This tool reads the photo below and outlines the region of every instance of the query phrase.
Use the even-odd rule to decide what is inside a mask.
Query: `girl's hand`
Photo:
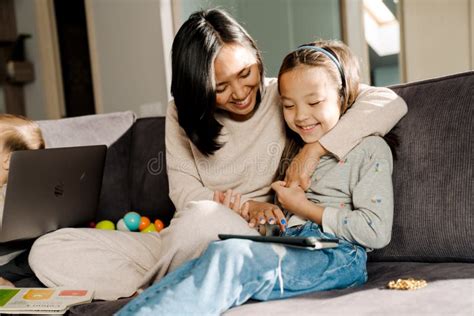
[[[310,180],[311,176],[319,163],[320,157],[329,153],[319,142],[314,142],[316,143],[307,144],[302,148],[298,154],[294,157],[286,171],[286,173],[284,181],[287,187],[291,187],[300,186],[303,190],[307,190],[311,184]]]
[[[286,183],[283,181],[277,181],[271,184],[272,189],[276,192],[278,201],[283,207],[288,210],[297,215],[302,215],[301,210],[302,206],[306,203],[307,199],[304,191],[301,187],[297,186],[290,187],[286,187]]]
[[[241,206],[241,194],[237,192],[230,189],[225,192],[219,191],[214,191],[214,195],[213,200],[235,211],[236,213],[241,214],[240,212]]]
[[[277,224],[280,226],[280,230],[284,232],[286,229],[286,222],[285,217],[283,213],[279,207],[273,204],[269,203],[254,201],[251,200],[244,203],[242,207],[240,212],[241,216],[249,222],[249,227],[254,227],[258,224],[262,225],[267,223],[270,224]]]

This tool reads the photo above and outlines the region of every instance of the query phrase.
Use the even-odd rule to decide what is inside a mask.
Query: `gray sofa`
[[[384,249],[370,253],[368,265],[369,280],[363,287],[315,293],[291,299],[266,302],[250,302],[225,312],[229,315],[307,315],[311,314],[332,315],[382,315],[474,315],[474,219],[474,172],[474,71],[439,78],[390,87],[408,103],[409,112],[397,125],[396,130],[401,142],[394,165],[395,216],[391,243]],[[157,213],[168,224],[175,210],[168,196],[168,184],[165,170],[164,118],[142,118],[123,125],[122,131],[112,131],[119,134],[118,139],[109,146],[102,190],[98,211],[98,219],[118,220],[125,210],[131,209],[155,218]],[[71,308],[68,315],[111,315],[130,299],[122,299],[114,302],[96,302]],[[408,277],[425,279],[429,284],[424,288],[412,291],[389,290],[384,287],[389,281]],[[76,131],[82,128],[94,131],[89,124],[104,126],[120,125],[109,121],[110,115],[96,116],[66,120],[66,126],[73,124]],[[42,125],[50,127],[47,137],[54,138],[54,125],[62,123],[49,121]],[[73,144],[74,135],[62,140]],[[91,143],[100,141],[91,137]]]

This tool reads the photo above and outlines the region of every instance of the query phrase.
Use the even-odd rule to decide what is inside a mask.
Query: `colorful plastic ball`
[[[89,223],[89,227],[91,228],[95,228],[96,227],[96,223],[92,221],[92,222]]]
[[[142,233],[155,232],[156,232],[156,229],[154,224],[149,224],[145,229],[141,230]]]
[[[111,230],[115,230],[115,225],[112,221],[108,220],[103,220],[99,222],[98,222],[95,227],[96,229]]]
[[[137,231],[139,227],[141,220],[141,216],[136,212],[129,212],[125,214],[124,218],[123,218],[126,225],[130,230],[131,231]]]
[[[122,231],[130,231],[130,230],[125,223],[123,218],[121,218],[117,223],[116,225],[117,229],[117,230]]]
[[[140,232],[141,231],[148,227],[150,224],[150,219],[148,217],[142,216],[141,219],[139,227]]]
[[[159,232],[164,228],[164,224],[161,220],[157,219],[156,219],[154,223],[155,227],[157,232]]]

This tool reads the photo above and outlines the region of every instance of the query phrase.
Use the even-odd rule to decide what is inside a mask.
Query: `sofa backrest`
[[[153,221],[158,218],[168,225],[175,211],[174,206],[168,196],[168,180],[166,172],[165,149],[164,137],[165,121],[163,117],[137,119],[132,127],[128,130],[108,148],[101,191],[96,220],[98,221],[106,219],[116,222],[129,211],[134,211],[149,218]]]
[[[397,151],[398,159],[394,161],[393,181],[394,185],[395,209],[392,239],[387,247],[370,253],[369,261],[417,261],[434,262],[457,261],[474,262],[474,216],[473,164],[474,158],[474,71],[465,73],[391,87],[408,103],[408,113],[396,126],[401,143]],[[108,148],[101,195],[99,203],[97,220],[108,219],[116,221],[128,211],[133,210],[152,219],[159,218],[168,224],[174,212],[174,207],[168,196],[164,137],[165,119],[160,117],[138,119],[127,128],[123,117],[117,121],[116,113],[109,116],[98,116],[52,121],[50,125],[61,124],[65,120],[76,132],[93,125],[87,120],[98,120],[104,125],[117,124],[121,125],[121,136]],[[51,134],[63,135],[64,146],[76,144],[75,135],[64,133],[65,126],[58,125],[53,128]],[[104,143],[100,138],[87,140],[90,144]],[[106,131],[103,136],[108,139],[110,131]],[[92,134],[100,134],[96,129]]]
[[[370,260],[383,261],[417,261],[434,262],[457,261],[474,261],[474,192],[473,188],[474,180],[474,71],[445,77],[395,86],[391,88],[404,99],[408,106],[408,113],[398,124],[397,133],[400,138],[401,144],[397,151],[398,160],[394,161],[394,170],[393,175],[395,208],[392,238],[388,246],[369,255]]]
[[[116,222],[127,212],[131,209],[129,170],[131,151],[133,126],[131,126],[120,138],[108,147],[107,152],[104,169],[104,173],[102,181],[102,186],[97,210],[96,221],[109,220]]]
[[[152,219],[160,218],[167,226],[174,213],[175,209],[173,204],[169,198],[168,180],[166,171],[165,148],[165,117],[139,118],[133,126],[129,173],[130,185],[130,192],[131,209],[136,211],[143,215],[150,217]]]

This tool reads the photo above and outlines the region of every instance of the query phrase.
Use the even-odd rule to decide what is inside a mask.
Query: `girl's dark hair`
[[[172,47],[172,76],[171,91],[177,110],[179,123],[193,144],[206,156],[211,155],[225,144],[217,142],[222,126],[215,118],[216,98],[214,68],[214,61],[221,48],[226,44],[238,44],[247,47],[255,53],[260,71],[261,83],[263,83],[263,66],[260,52],[257,48],[256,43],[244,29],[225,11],[218,9],[210,9],[193,13],[181,27],[175,37]],[[260,100],[260,92],[257,96],[257,104]]]

